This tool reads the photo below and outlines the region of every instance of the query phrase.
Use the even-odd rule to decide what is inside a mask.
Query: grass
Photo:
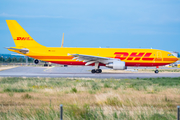
[[[129,120],[133,119],[140,120],[158,120],[160,119],[165,120],[176,119],[176,113],[177,105],[180,105],[180,78],[148,78],[126,79],[79,79],[57,78],[0,78],[0,119],[40,119],[47,120],[51,119],[54,120],[59,119],[59,105],[63,103],[64,109],[64,119],[69,120],[80,120],[78,119],[87,120],[93,119],[104,120],[113,120],[124,119]]]
[[[31,92],[33,90],[31,88],[27,89],[19,88],[12,88],[8,87],[10,88],[6,88],[5,87],[4,92]]]
[[[122,108],[122,104],[123,104],[120,99],[119,99],[116,97],[111,97],[107,98],[107,100],[105,102],[106,105],[115,106],[121,106]]]
[[[23,97],[21,98],[26,99],[31,99],[33,97],[31,95],[27,94],[21,96]]]
[[[71,89],[72,92],[77,93],[77,89],[75,87]]]

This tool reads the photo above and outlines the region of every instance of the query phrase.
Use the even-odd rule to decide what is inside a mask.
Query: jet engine
[[[35,59],[34,62],[36,64],[38,64],[40,61],[37,59]]]
[[[125,62],[121,61],[114,61],[112,62],[107,64],[106,67],[111,68],[115,70],[124,70],[128,68],[125,66]]]

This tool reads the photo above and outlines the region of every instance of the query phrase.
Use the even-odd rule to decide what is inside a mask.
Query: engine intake
[[[125,66],[125,62],[121,61],[114,61],[112,62],[107,64],[106,67],[111,68],[115,70],[124,70],[128,68]]]

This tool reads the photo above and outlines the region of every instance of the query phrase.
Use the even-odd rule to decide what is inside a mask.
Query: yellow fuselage
[[[35,47],[37,48],[27,48],[29,49],[29,53],[25,54],[24,55],[37,59],[44,61],[60,64],[67,65],[84,65],[85,63],[81,61],[72,60],[73,57],[72,56],[68,56],[68,54],[79,54],[95,56],[102,57],[115,58],[120,59],[120,60],[125,62],[126,64],[126,66],[160,66],[169,64],[173,63],[178,60],[177,59],[176,57],[172,56],[172,54],[166,51],[154,49],[139,49],[119,48],[65,48],[45,47],[39,47],[41,48]],[[23,54],[17,51],[13,51],[18,53]],[[102,65],[104,64],[99,64]]]

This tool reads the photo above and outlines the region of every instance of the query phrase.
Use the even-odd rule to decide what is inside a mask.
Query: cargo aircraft
[[[161,50],[155,49],[141,49],[119,48],[83,48],[61,47],[47,47],[42,45],[38,43],[20,26],[16,20],[6,20],[8,26],[13,39],[15,43],[16,47],[11,47],[7,48],[8,50],[27,56],[36,59],[33,61],[37,64],[40,60],[53,63],[65,65],[75,65],[96,66],[94,67],[96,68],[91,70],[92,73],[101,73],[102,71],[99,66],[105,66],[109,68],[111,68],[115,70],[124,70],[128,67],[126,66],[145,67],[156,67],[155,73],[158,73],[158,66],[162,66],[176,62],[178,58],[174,56],[169,52]]]

